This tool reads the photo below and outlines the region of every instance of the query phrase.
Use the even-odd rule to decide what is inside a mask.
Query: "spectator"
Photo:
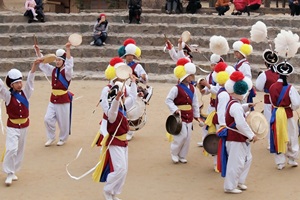
[[[248,5],[248,10],[251,11],[258,10],[260,7],[262,3],[262,1],[260,0],[249,0]]]
[[[135,23],[140,24],[140,18],[142,11],[142,0],[127,0],[127,3],[129,11],[129,24],[132,23],[133,18],[135,18],[137,22]]]
[[[37,15],[36,18],[38,19],[37,21],[40,20],[40,22],[45,22],[45,16],[43,12],[43,0],[35,0],[36,5],[35,6],[35,11]],[[26,13],[25,11],[24,16],[29,18],[28,21],[28,23],[30,23],[37,20],[34,20],[34,15],[31,10],[26,10]]]
[[[202,8],[202,6],[200,2],[200,0],[189,0],[189,2],[186,8],[186,12],[189,13],[193,14],[197,12],[198,9]]]
[[[215,5],[216,10],[218,11],[218,15],[220,16],[225,14],[225,12],[227,12],[230,8],[231,3],[230,0],[217,0],[216,4]]]
[[[245,12],[247,12],[248,16],[250,16],[250,13],[247,6],[248,4],[248,0],[233,0],[234,8],[235,12],[234,10],[231,14],[234,15],[240,15]]]
[[[300,13],[300,6],[298,0],[289,0],[289,7],[291,12],[291,16],[295,16],[294,15],[298,16]]]
[[[93,32],[93,40],[90,44],[92,45],[101,46],[105,45],[105,42],[107,38],[108,22],[106,19],[106,15],[102,13],[101,13],[99,17],[94,25]]]
[[[167,0],[166,3],[166,13],[168,14],[172,14],[170,13],[174,14],[176,13],[178,2],[178,0]]]

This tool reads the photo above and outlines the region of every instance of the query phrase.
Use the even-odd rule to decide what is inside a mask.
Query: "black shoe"
[[[137,21],[137,24],[141,24],[141,22],[139,21]]]
[[[247,12],[248,16],[250,16],[250,12]]]
[[[28,23],[32,23],[33,20],[29,19],[28,22]]]
[[[45,22],[44,18],[42,18],[41,21],[43,24]]]

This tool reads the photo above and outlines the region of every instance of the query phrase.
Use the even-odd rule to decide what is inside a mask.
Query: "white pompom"
[[[261,21],[257,21],[251,28],[250,33],[251,42],[252,41],[259,43],[260,42],[267,41],[267,29],[266,25],[262,22]]]
[[[233,87],[235,83],[235,82],[229,79],[227,82],[226,80],[225,87],[226,90],[229,94],[234,93],[234,91]]]
[[[233,43],[233,50],[236,51],[240,51],[240,49],[243,44],[243,42],[241,41],[237,41]]]
[[[210,42],[209,47],[210,45],[210,49],[214,54],[221,55],[225,55],[227,54],[229,50],[229,46],[227,41],[225,37],[221,36],[217,36],[215,35],[210,38]]]

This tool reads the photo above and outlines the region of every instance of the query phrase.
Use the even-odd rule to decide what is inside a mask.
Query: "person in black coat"
[[[38,13],[37,18],[38,18],[40,22],[45,22],[45,16],[43,12],[43,0],[35,0],[36,4],[35,8],[36,10],[37,15]],[[28,23],[30,23],[34,21],[33,19],[34,17],[32,12],[28,10],[24,13],[24,17],[25,16],[29,18],[28,21]]]
[[[140,19],[142,11],[142,0],[128,0],[127,3],[129,11],[129,23],[132,23],[133,18],[137,19],[136,20],[136,23],[139,24],[140,24]]]

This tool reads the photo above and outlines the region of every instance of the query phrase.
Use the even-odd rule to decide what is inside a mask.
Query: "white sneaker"
[[[238,184],[238,188],[242,190],[247,190],[247,186],[243,184]]]
[[[33,19],[34,21],[38,21],[38,20],[35,16]]]
[[[114,195],[112,196],[113,200],[122,200]]]
[[[132,140],[132,139],[134,136],[134,131],[131,131],[127,132],[126,138],[128,141]]]
[[[90,44],[92,47],[94,45],[94,41],[93,40]]]
[[[55,139],[48,139],[46,143],[45,142],[45,147],[47,147],[51,145],[53,142],[54,144]]]
[[[242,193],[242,190],[238,189],[235,189],[231,190],[225,189],[225,191],[224,189],[225,193],[229,193],[236,194]]]
[[[101,44],[104,46],[107,44],[104,42]]]
[[[66,143],[65,142],[61,140],[57,142],[57,146],[62,146]]]
[[[203,147],[203,142],[199,142],[197,143],[198,147]]]
[[[291,159],[289,159],[288,161],[289,162],[287,163],[293,167],[297,167],[298,165],[298,164],[295,160]]]
[[[278,164],[277,167],[278,170],[282,170],[285,166],[285,164]]]
[[[171,154],[171,158],[173,162],[174,164],[175,162],[175,164],[179,162],[179,157]]]
[[[104,191],[103,190],[103,194],[105,198],[105,200],[113,200],[113,196],[110,194]]]
[[[13,178],[13,174],[11,173],[9,174],[8,174],[6,179],[5,182],[6,186],[10,186],[12,184]]]
[[[184,158],[179,158],[179,160],[180,162],[185,164],[186,162],[187,164],[187,160]]]
[[[13,173],[12,180],[13,181],[17,181],[18,179],[18,177],[14,174]]]

